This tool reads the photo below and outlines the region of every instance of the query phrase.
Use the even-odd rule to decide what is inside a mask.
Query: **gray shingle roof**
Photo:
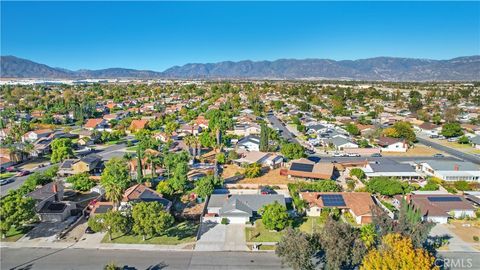
[[[414,168],[408,164],[393,163],[389,163],[385,164],[381,163],[379,164],[370,164],[371,169],[372,167],[373,172],[415,172]]]
[[[264,206],[275,202],[276,201],[285,207],[285,200],[283,195],[273,194],[258,194],[236,195],[212,194],[209,200],[208,207],[211,208],[220,208],[219,213],[228,213],[230,216],[232,211],[237,210],[247,213],[251,216],[253,212],[257,212]]]
[[[455,161],[435,160],[424,161],[433,169],[437,171],[448,171],[455,170],[455,169],[459,171],[475,171],[480,170],[480,166],[470,162],[460,161]]]

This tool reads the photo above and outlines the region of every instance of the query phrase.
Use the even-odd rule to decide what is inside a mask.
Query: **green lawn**
[[[326,220],[322,217],[307,217],[303,219],[305,220],[304,221],[299,227],[300,231],[302,231],[306,233],[310,233],[310,234],[320,230],[322,228],[325,221]]]
[[[32,228],[30,227],[21,228],[17,229],[12,227],[6,234],[6,238],[5,238],[0,241],[11,242],[15,242],[21,238],[24,235]]]
[[[141,236],[130,234],[124,235],[114,234],[111,242],[107,234],[102,240],[102,243],[111,243],[134,244],[146,244],[169,245],[174,245],[191,242],[195,242],[195,237],[198,229],[198,225],[191,222],[183,222],[175,225],[171,228],[168,229],[164,235],[147,238],[144,242]]]
[[[127,147],[126,150],[129,151],[137,151],[137,146],[135,145],[133,146]]]
[[[247,241],[252,242],[279,242],[283,234],[283,232],[271,231],[265,228],[264,224],[263,224],[261,219],[255,221],[255,226],[253,227],[248,227],[244,230],[246,230],[246,235]],[[259,234],[256,236],[254,235]]]
[[[9,178],[15,175],[15,173],[13,172],[6,172],[4,173],[0,173],[0,180],[3,179]]]

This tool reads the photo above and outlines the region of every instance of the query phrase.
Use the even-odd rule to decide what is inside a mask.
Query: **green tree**
[[[173,225],[174,221],[173,217],[170,213],[166,212],[161,204],[157,202],[139,202],[133,206],[132,212],[133,224],[133,232],[138,235],[142,235],[144,242],[148,236],[160,235],[164,233],[166,229],[167,229]]]
[[[305,155],[303,146],[297,143],[285,143],[281,145],[281,147],[280,152],[281,150],[282,155],[289,159],[296,159],[304,157]]]
[[[219,164],[223,164],[226,163],[226,156],[224,152],[221,152],[216,155],[216,159]]]
[[[366,224],[360,228],[360,237],[364,243],[367,249],[374,246],[375,245],[376,237],[376,232],[374,226],[371,224]]]
[[[298,230],[289,227],[286,230],[278,244],[275,253],[282,259],[282,263],[284,263],[291,267],[295,270],[311,270],[315,269],[312,260],[313,255],[316,251],[315,247],[311,243],[310,236]]]
[[[142,183],[143,179],[143,170],[142,157],[142,153],[141,151],[137,149],[137,183]]]
[[[409,186],[407,182],[402,182],[396,179],[389,178],[383,177],[375,177],[367,182],[366,186],[368,191],[374,193],[378,193],[382,195],[392,196],[394,195],[407,193],[411,191],[411,187]]]
[[[409,122],[399,121],[395,122],[393,126],[384,130],[384,135],[389,137],[402,138],[406,140],[406,141],[410,143],[416,141],[416,136],[411,124]]]
[[[452,123],[445,123],[442,127],[442,129],[441,134],[447,138],[456,137],[463,135],[464,133],[460,124],[455,122],[450,122]]]
[[[350,176],[353,177],[353,176],[357,177],[357,179],[361,180],[365,179],[366,176],[363,170],[359,168],[352,168],[350,171]]]
[[[117,206],[121,199],[123,195],[124,190],[128,187],[131,181],[129,174],[128,167],[125,160],[118,158],[114,158],[106,163],[104,171],[102,173],[100,183],[104,187],[105,191],[105,195],[107,199],[114,203],[115,207]]]
[[[288,222],[288,215],[286,207],[282,205],[275,201],[274,203],[266,205],[262,208],[260,212],[262,216],[262,222],[267,229],[272,230],[283,230],[286,226]]]
[[[129,226],[129,222],[128,218],[118,211],[114,211],[110,210],[111,211],[108,211],[104,214],[102,223],[103,223],[104,230],[108,233],[110,242],[112,239],[112,234],[115,233],[126,233],[128,230]]]
[[[2,238],[5,238],[6,234],[12,227],[16,228],[20,227],[30,220],[35,216],[35,202],[32,198],[24,196],[17,192],[11,192],[0,200],[0,229],[2,234]]]
[[[181,162],[176,165],[173,175],[173,177],[169,180],[170,184],[174,191],[178,192],[182,192],[184,191],[187,184],[188,178],[187,179],[188,169],[188,164],[185,162]]]
[[[253,163],[248,165],[247,166],[244,170],[244,173],[247,178],[253,178],[257,177],[261,175],[261,165],[257,163]]]
[[[262,123],[261,126],[260,140],[259,149],[262,152],[268,152],[269,150],[269,132],[268,128],[265,123]]]
[[[88,173],[83,173],[81,174],[73,175],[67,178],[65,182],[70,183],[72,184],[74,189],[80,191],[87,191],[94,187],[96,185],[95,181],[94,181],[90,178]]]
[[[360,135],[360,131],[357,126],[351,123],[348,123],[345,128],[347,132],[351,135],[356,136]]]
[[[205,198],[212,194],[215,188],[215,184],[213,175],[211,176],[204,177],[198,180],[195,184],[195,190],[199,197],[204,198]]]
[[[466,136],[464,135],[459,138],[458,139],[458,143],[461,144],[468,144],[470,143],[470,139]]]
[[[65,159],[69,158],[74,156],[72,147],[72,143],[71,139],[65,138],[57,138],[59,139],[54,139],[51,144],[52,153],[51,156],[51,161],[52,163],[56,163],[64,160]]]

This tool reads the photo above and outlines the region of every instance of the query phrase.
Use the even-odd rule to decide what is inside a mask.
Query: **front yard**
[[[156,236],[148,238],[144,241],[140,235],[127,234],[123,235],[119,234],[112,234],[112,241],[109,240],[108,234],[102,239],[102,243],[132,244],[145,244],[168,245],[175,245],[187,243],[195,241],[195,237],[198,229],[198,224],[191,222],[183,222],[177,224],[170,228],[166,230],[165,234],[160,236]]]
[[[0,241],[9,242],[15,242],[25,235],[32,227],[27,227],[19,228],[17,229],[12,227],[6,234],[6,238],[4,238]]]
[[[246,227],[246,234],[247,242],[276,242],[280,241],[283,235],[283,231],[271,231],[266,229],[261,219],[255,221],[255,225],[252,227]],[[304,217],[302,218],[298,218],[294,220],[292,226],[299,229],[301,231],[307,233],[313,233],[321,229],[326,220],[326,217]]]

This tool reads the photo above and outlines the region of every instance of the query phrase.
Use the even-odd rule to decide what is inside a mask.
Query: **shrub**
[[[382,195],[391,196],[399,194],[404,194],[409,192],[413,189],[408,183],[399,181],[399,180],[392,178],[380,177],[376,177],[376,178],[369,180],[366,186],[368,191],[374,193],[378,193]]]
[[[355,176],[356,177],[360,180],[365,179],[365,174],[363,170],[359,168],[354,168],[350,170],[350,175],[351,177]]]
[[[480,236],[473,236],[473,240],[476,242],[478,242],[480,240],[479,237]]]
[[[229,224],[229,222],[227,218],[223,218],[222,217],[221,224],[225,225]]]
[[[428,180],[426,185],[419,190],[426,191],[434,191],[439,189],[439,185],[430,179]]]
[[[454,184],[455,189],[462,191],[465,191],[470,189],[469,184],[467,181],[461,180],[459,181],[455,181]]]

